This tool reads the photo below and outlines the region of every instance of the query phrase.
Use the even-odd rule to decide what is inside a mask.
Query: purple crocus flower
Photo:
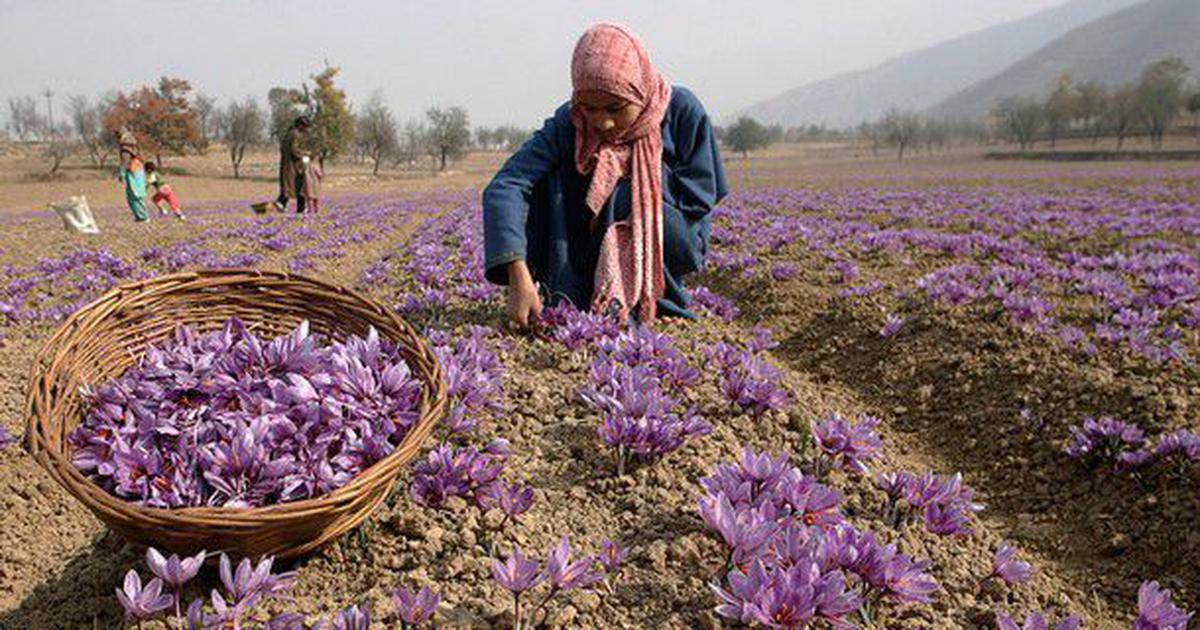
[[[123,587],[115,590],[117,598],[124,609],[127,618],[136,620],[140,622],[150,618],[171,607],[175,599],[170,595],[162,593],[163,583],[159,578],[155,578],[143,586],[143,582],[137,572],[131,569],[125,576]]]
[[[492,574],[496,582],[513,594],[514,602],[514,628],[522,628],[522,610],[520,601],[522,593],[540,584],[545,577],[538,562],[524,556],[519,546],[514,546],[512,554],[503,563],[498,559],[492,559]]]
[[[512,554],[503,563],[498,559],[492,559],[492,572],[494,580],[507,590],[515,594],[519,594],[539,584],[545,576],[540,571],[539,563],[526,557],[521,551],[520,547],[514,547]]]
[[[757,576],[766,576],[765,582],[757,584],[754,578],[744,580],[740,588],[745,593],[749,585],[759,586],[754,592],[746,593],[752,596],[739,607],[736,603],[718,608],[719,614],[739,612],[768,627],[787,628],[802,628],[818,618],[835,624],[844,621],[844,617],[858,608],[860,603],[856,592],[846,589],[844,576],[838,571],[823,572],[817,563],[809,561],[797,564],[787,569],[777,569],[768,572],[756,567],[750,570]],[[736,598],[722,595],[726,601]]]
[[[1154,454],[1158,457],[1164,459],[1184,459],[1193,463],[1200,463],[1200,435],[1181,429],[1160,437],[1154,448]]]
[[[844,469],[861,474],[869,472],[864,462],[875,458],[883,444],[874,430],[881,422],[876,418],[864,415],[858,423],[851,423],[843,419],[835,412],[812,424],[812,435],[817,446],[826,456],[835,461],[840,461]]]
[[[1140,587],[1138,593],[1138,615],[1133,624],[1133,630],[1186,630],[1194,612],[1186,612],[1173,602],[1170,591],[1162,588],[1156,581],[1146,581]]]
[[[740,453],[738,461],[739,468],[738,472],[746,479],[753,482],[760,489],[771,487],[782,478],[788,469],[788,455],[784,452],[774,459],[768,452],[756,453],[748,447],[744,447]]]
[[[992,564],[992,571],[988,578],[998,578],[1009,584],[1017,584],[1026,582],[1030,579],[1032,572],[1031,564],[1016,559],[1016,548],[1002,542],[995,553]]]
[[[414,465],[411,491],[413,498],[418,504],[439,509],[450,496],[460,496],[481,506],[489,505],[507,457],[507,444],[495,455],[479,451],[472,447],[457,447],[447,442],[428,453],[426,459]],[[521,492],[515,498],[519,501]]]
[[[718,615],[745,623],[751,622],[755,618],[754,598],[770,583],[770,578],[761,559],[756,559],[744,570],[736,569],[728,573],[729,590],[724,590],[718,585],[713,584],[709,587],[723,603],[717,606],[715,611]]]
[[[165,585],[172,588],[176,617],[180,617],[181,597],[183,586],[196,576],[202,565],[206,556],[206,552],[202,551],[195,556],[182,559],[176,554],[172,554],[169,558],[165,558],[157,549],[151,547],[147,549],[145,558],[148,566],[153,574],[163,581]]]
[[[513,484],[498,483],[493,485],[487,493],[479,498],[482,506],[490,508],[495,507],[504,513],[506,519],[519,517],[529,510],[533,502],[533,489],[529,486],[520,486]]]
[[[578,588],[586,588],[602,581],[604,577],[602,573],[597,572],[593,569],[597,559],[591,556],[586,556],[571,563],[572,551],[568,537],[563,536],[557,545],[548,550],[543,579],[551,584],[554,590],[570,590]]]
[[[918,561],[901,554],[897,554],[882,565],[882,577],[885,597],[901,603],[929,602],[933,593],[940,588],[936,580],[926,572],[931,563],[924,560]]]
[[[1024,623],[1020,625],[1008,614],[997,613],[996,620],[999,630],[1049,630],[1049,626],[1044,615],[1037,613],[1033,613],[1027,616]],[[1077,616],[1071,615],[1064,618],[1055,626],[1054,630],[1077,630],[1081,622]]]
[[[565,302],[542,311],[542,323],[553,331],[553,338],[572,351],[590,347],[603,340],[616,338],[620,333],[620,327],[616,319],[604,315],[581,311],[569,303]]]
[[[1151,463],[1157,455],[1156,451],[1151,451],[1143,448],[1135,451],[1124,451],[1117,454],[1114,466],[1115,471],[1122,474],[1131,473]]]
[[[910,486],[916,479],[912,473],[902,471],[900,472],[882,472],[876,475],[875,481],[877,487],[884,491],[893,503],[904,497]]]
[[[436,611],[437,607],[441,600],[441,596],[427,587],[421,588],[419,592],[415,592],[405,587],[399,587],[392,593],[392,601],[405,627],[415,627],[428,621]]]
[[[777,348],[779,344],[774,338],[774,333],[768,328],[761,326],[756,326],[751,330],[752,338],[747,344],[747,350],[752,353],[757,354]]]
[[[974,531],[970,528],[970,512],[964,508],[961,504],[953,503],[944,504],[940,503],[931,503],[925,507],[922,515],[926,529],[932,533],[942,535],[957,535],[962,536],[970,534]]]
[[[728,323],[737,318],[739,314],[739,310],[732,300],[717,294],[702,286],[698,286],[691,289],[691,294],[694,304],[701,310],[709,313]]]
[[[4,425],[0,425],[0,452],[6,449],[17,442],[16,438],[15,438]]]
[[[905,323],[905,319],[893,313],[888,313],[885,318],[884,324],[879,333],[881,338],[887,339],[896,335],[901,329]]]
[[[629,555],[630,549],[610,540],[606,538],[601,542],[601,551],[597,558],[608,574],[617,573]]]
[[[1071,427],[1071,441],[1065,449],[1066,454],[1081,461],[1090,468],[1095,468],[1107,462],[1114,461],[1123,453],[1140,449],[1145,444],[1145,434],[1141,429],[1131,424],[1109,416],[1102,416],[1098,418],[1085,418],[1080,426]]]
[[[276,597],[291,587],[295,574],[291,572],[276,574],[272,573],[274,558],[269,556],[260,559],[257,564],[253,564],[249,558],[242,558],[235,571],[228,556],[222,553],[219,559],[219,576],[226,594],[231,598],[231,605],[246,608],[251,607],[262,598]]]
[[[758,556],[762,550],[766,548],[780,528],[780,524],[772,520],[758,518],[750,511],[737,509],[723,493],[715,497],[709,496],[699,498],[699,512],[708,528],[720,535],[731,552],[731,559],[735,565],[742,566],[749,560]]]
[[[177,590],[193,579],[202,566],[207,554],[203,550],[194,556],[182,559],[176,554],[172,554],[169,558],[165,558],[157,549],[151,547],[147,549],[145,560],[152,573],[162,580],[164,584]]]
[[[365,607],[361,608],[356,605],[351,605],[338,613],[333,617],[329,626],[330,630],[370,630],[371,623],[370,616],[370,609]]]

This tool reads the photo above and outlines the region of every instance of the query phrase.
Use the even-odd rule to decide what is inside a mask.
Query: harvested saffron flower
[[[163,346],[150,346],[138,364],[117,379],[84,391],[89,406],[83,421],[69,436],[75,466],[103,489],[119,497],[154,507],[247,507],[269,505],[319,496],[343,485],[397,447],[418,418],[421,383],[411,374],[398,346],[370,330],[367,335],[327,344],[303,322],[292,333],[273,339],[260,339],[237,318],[228,320],[222,329],[202,335],[182,325]]]

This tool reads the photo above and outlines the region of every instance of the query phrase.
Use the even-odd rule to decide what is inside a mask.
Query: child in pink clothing
[[[181,209],[180,203],[174,191],[157,172],[156,164],[152,161],[148,161],[145,165],[147,176],[147,183],[154,187],[155,193],[152,197],[152,202],[159,208],[161,215],[166,215],[169,207],[178,219],[182,220],[187,219]]]

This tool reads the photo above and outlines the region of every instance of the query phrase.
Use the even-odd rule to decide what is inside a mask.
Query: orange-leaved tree
[[[106,113],[104,119],[105,130],[117,138],[121,129],[126,128],[134,134],[138,142],[140,152],[144,155],[153,155],[160,166],[164,155],[182,155],[191,150],[199,150],[204,145],[197,113],[188,98],[192,88],[186,80],[167,77],[162,77],[156,86],[144,86],[130,93],[119,93]]]

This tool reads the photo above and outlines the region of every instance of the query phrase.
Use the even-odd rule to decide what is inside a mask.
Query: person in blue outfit
[[[693,318],[683,276],[703,268],[710,237],[710,213],[728,192],[718,147],[708,115],[697,97],[685,87],[669,86],[654,68],[638,38],[621,26],[602,24],[591,28],[579,41],[572,60],[573,95],[507,161],[482,193],[486,276],[492,282],[508,286],[507,315],[520,328],[535,324],[544,304],[537,285],[549,301],[567,300],[578,308],[605,311],[614,307],[644,323],[659,315]]]

